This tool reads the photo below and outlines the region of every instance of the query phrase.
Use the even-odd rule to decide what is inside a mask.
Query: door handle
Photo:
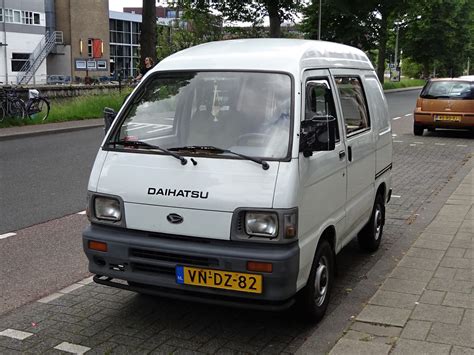
[[[351,161],[352,161],[352,150],[351,146],[348,146],[348,160]]]
[[[340,151],[339,154],[339,159],[342,160],[345,156],[345,154],[346,156],[345,151]]]

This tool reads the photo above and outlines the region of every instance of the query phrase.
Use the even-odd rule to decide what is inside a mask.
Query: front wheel
[[[305,319],[316,322],[320,321],[324,316],[328,306],[334,277],[334,253],[328,241],[322,240],[317,248],[309,278],[307,284],[300,293],[297,302],[297,307],[299,307],[300,314]]]
[[[377,194],[374,204],[370,220],[358,234],[358,238],[359,246],[364,250],[370,252],[376,251],[379,247],[381,240],[383,232],[383,228],[385,219],[385,213],[384,200],[381,194]]]
[[[28,105],[26,109],[28,115],[30,119],[34,119],[37,118],[41,120],[42,121],[46,120],[49,115],[50,107],[50,106],[49,102],[45,99],[40,97],[41,98],[36,98],[31,101]]]

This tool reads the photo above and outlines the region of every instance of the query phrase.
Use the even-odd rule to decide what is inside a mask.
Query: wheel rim
[[[318,266],[316,270],[315,281],[315,296],[316,304],[318,307],[322,305],[326,298],[328,290],[329,276],[328,261],[326,257],[322,256],[319,261]]]
[[[382,219],[382,212],[379,205],[377,203],[377,206],[374,217],[374,232],[375,240],[378,240],[380,237],[382,229],[383,224]]]

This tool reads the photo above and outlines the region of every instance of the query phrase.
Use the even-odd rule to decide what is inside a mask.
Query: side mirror
[[[312,155],[314,151],[331,151],[335,149],[336,134],[335,136],[336,128],[336,118],[332,116],[315,116],[311,119],[302,121],[301,123],[300,146],[300,150],[306,158]]]
[[[104,114],[104,128],[105,134],[107,133],[113,122],[117,114],[112,108],[106,107],[103,112]]]

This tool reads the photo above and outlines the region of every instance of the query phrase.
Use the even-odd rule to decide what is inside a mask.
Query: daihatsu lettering
[[[195,301],[257,309],[280,310],[295,306],[296,313],[316,321],[325,315],[334,281],[335,256],[355,237],[362,249],[375,253],[381,242],[385,220],[385,206],[391,197],[392,136],[386,101],[372,64],[362,51],[345,45],[319,41],[280,39],[249,39],[206,43],[178,52],[163,60],[147,73],[116,114],[107,108],[105,137],[98,152],[88,183],[88,217],[91,223],[83,232],[83,247],[96,283],[186,301]]]

